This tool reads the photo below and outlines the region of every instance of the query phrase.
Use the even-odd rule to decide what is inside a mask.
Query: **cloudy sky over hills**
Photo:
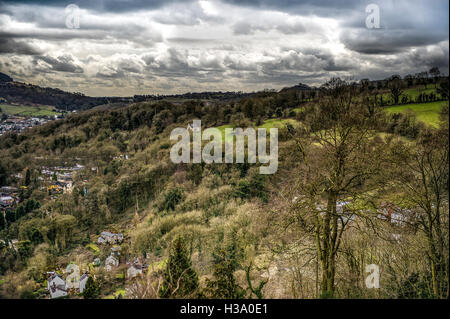
[[[379,79],[394,74],[416,73],[437,66],[448,75],[449,43],[449,0],[382,0],[378,1],[286,0],[271,1],[267,0],[155,0],[151,1],[101,0],[55,1],[0,1],[0,71],[8,74],[20,81],[94,95],[123,95],[165,93],[182,93],[192,91],[235,90],[249,91],[290,86],[299,82],[316,85],[333,76]],[[376,3],[380,9],[380,29],[367,29],[365,7],[370,3]],[[71,2],[79,7],[79,28],[71,29],[66,26],[67,15],[78,13],[64,10]]]

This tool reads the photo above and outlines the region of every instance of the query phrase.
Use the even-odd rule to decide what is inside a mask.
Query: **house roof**
[[[85,280],[83,279],[88,278],[89,274],[87,271],[86,273],[85,273],[80,277],[80,281]]]

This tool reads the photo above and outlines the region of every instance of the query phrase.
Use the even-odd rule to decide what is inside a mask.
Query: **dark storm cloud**
[[[64,55],[57,58],[53,58],[49,56],[35,56],[34,63],[38,66],[37,68],[44,72],[46,71],[48,72],[55,71],[59,72],[78,73],[84,73],[83,69],[79,66],[73,63],[74,61],[72,57],[68,55]],[[40,63],[41,60],[45,63]]]
[[[274,85],[274,84],[287,86],[295,84],[300,82],[305,83],[311,83],[324,80],[330,76],[330,74],[326,72],[315,72],[307,74],[299,74],[296,72],[287,73],[283,72],[277,72],[275,71],[269,74],[263,74],[256,72],[251,72],[243,75],[242,80],[244,83],[255,84],[267,84],[270,86]]]
[[[449,25],[448,14],[448,1],[394,1],[390,3],[386,1],[381,1],[379,5],[380,11],[380,29],[370,29],[366,28],[365,21],[366,15],[365,11],[357,11],[342,23],[344,31],[341,31],[341,41],[351,50],[365,54],[393,54],[405,51],[413,47],[419,47],[436,44],[449,38],[448,29]]]
[[[342,0],[338,1],[330,0],[279,0],[275,1],[271,0],[224,0],[224,2],[240,6],[244,6],[257,8],[278,10],[288,12],[301,12],[305,14],[312,14],[324,16],[334,16],[337,14],[342,14],[348,10],[360,8],[365,6],[364,2],[360,0]]]
[[[37,49],[33,47],[33,46],[22,41],[17,41],[13,39],[9,38],[2,38],[0,35],[0,54],[8,54],[31,55],[36,55],[42,53]]]
[[[361,78],[384,78],[394,73],[403,75],[428,69],[432,66],[439,66],[444,73],[448,73],[448,0],[442,0],[259,0],[172,0],[136,1],[128,0],[0,1],[0,71],[21,74],[24,79],[80,89],[88,94],[103,95],[131,94],[147,88],[160,89],[165,93],[172,90],[209,90],[213,88],[231,90],[255,90],[266,87],[288,86],[300,82],[316,85],[333,76]],[[380,7],[382,30],[366,29],[366,9],[368,3],[377,3]],[[65,25],[65,7],[73,2],[81,8],[80,29],[68,29]]]
[[[412,47],[418,47],[437,43],[449,37],[441,34],[431,34],[427,32],[412,32],[408,30],[400,30],[396,31],[392,30],[368,30],[352,30],[347,32],[343,32],[340,39],[350,50],[365,54],[392,54],[401,52]]]
[[[225,70],[219,59],[207,60],[199,60],[197,64],[188,63],[188,58],[189,52],[177,50],[174,48],[169,48],[164,56],[156,57],[150,55],[142,57],[146,65],[145,71],[153,75],[157,75],[167,77],[199,77],[212,76],[223,73]]]
[[[19,0],[17,1],[0,1],[0,14],[1,12],[1,4],[13,4],[36,5],[46,6],[65,7],[73,2],[80,7],[101,12],[112,12],[116,13],[136,11],[142,10],[157,9],[169,4],[176,3],[189,3],[193,0],[80,0],[76,1],[60,0],[46,0],[42,1],[36,0]]]
[[[413,51],[407,56],[406,61],[411,67],[419,65],[429,68],[436,66],[443,70],[448,70],[449,66],[449,50],[448,43],[444,44],[428,49],[423,48],[419,48]]]

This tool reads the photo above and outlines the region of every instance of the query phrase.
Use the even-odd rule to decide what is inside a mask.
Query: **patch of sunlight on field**
[[[446,105],[449,101],[439,101],[437,102],[424,103],[416,104],[410,104],[393,106],[385,108],[386,111],[391,114],[396,113],[401,113],[405,112],[409,109],[413,111],[416,115],[418,120],[423,122],[428,125],[435,127],[439,127],[439,114],[445,104]]]
[[[99,253],[100,251],[100,250],[97,245],[93,243],[90,243],[87,245],[86,246],[87,249],[91,249],[94,253]]]
[[[0,109],[1,107],[2,112],[8,115],[25,116],[34,116],[38,117],[43,116],[48,116],[59,115],[59,112],[54,112],[52,106],[34,106],[16,105],[4,104],[0,104]]]
[[[300,125],[300,122],[297,121],[293,119],[281,119],[278,118],[274,119],[270,119],[265,121],[262,125],[256,127],[259,128],[266,128],[264,129],[268,130],[271,128],[280,128],[284,127],[287,123],[289,123],[295,127]],[[225,141],[226,136],[225,131],[226,128],[235,128],[235,125],[229,124],[225,125],[224,125],[217,127],[221,132],[222,136],[222,140]],[[231,138],[232,134],[228,134],[228,137]],[[252,124],[255,125],[255,123]],[[245,129],[247,128],[242,128]]]
[[[270,120],[266,120],[263,125],[259,126],[259,128],[263,128],[267,129],[274,128],[280,128],[284,127],[287,123],[289,123],[294,126],[298,126],[299,124],[299,122],[293,119],[268,119]]]
[[[422,86],[418,87],[410,88],[404,90],[400,99],[404,96],[408,96],[409,100],[410,99],[416,100],[420,94],[428,94],[435,93],[436,95],[436,90],[433,85],[433,87],[429,87],[426,89]],[[388,92],[382,94],[383,98],[384,101],[388,101],[392,99],[391,94]]]

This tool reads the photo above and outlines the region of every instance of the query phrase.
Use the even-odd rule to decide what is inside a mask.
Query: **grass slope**
[[[281,128],[288,123],[289,123],[294,126],[300,125],[299,124],[299,122],[293,119],[284,119],[274,118],[276,119],[270,119],[266,120],[263,124],[257,127],[258,128],[264,128],[268,131],[271,128]],[[226,124],[228,125],[224,125],[217,127],[221,132],[222,136],[222,141],[225,141],[226,134],[225,133],[225,129],[228,128],[234,128],[234,126],[230,124]],[[247,128],[243,128],[244,130]]]
[[[418,120],[423,122],[428,125],[435,127],[439,127],[439,113],[442,109],[445,104],[449,103],[446,101],[440,101],[436,102],[415,104],[410,104],[393,106],[385,108],[386,112],[391,113],[401,113],[406,111],[409,109],[415,112]]]
[[[16,105],[4,104],[0,104],[0,109],[1,107],[2,112],[8,115],[25,116],[37,116],[35,117],[44,116],[51,116],[61,114],[53,111],[53,107],[51,106],[32,106]]]

